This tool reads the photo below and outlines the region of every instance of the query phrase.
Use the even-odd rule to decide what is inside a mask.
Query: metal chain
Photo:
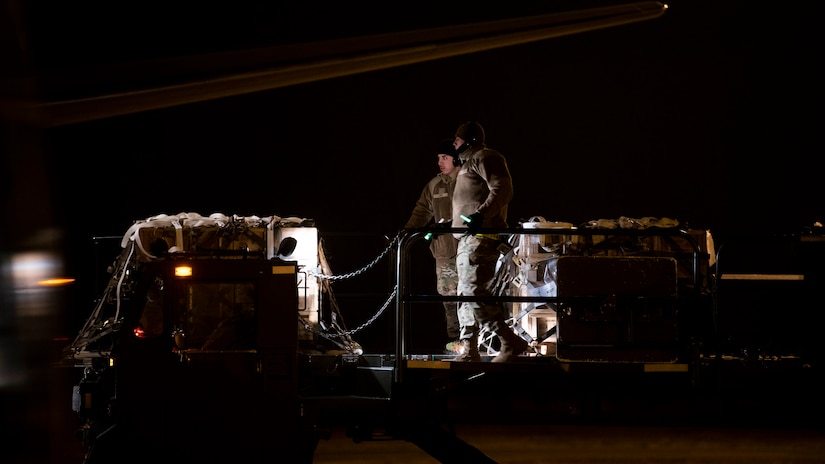
[[[352,351],[353,347],[346,339],[367,327],[380,317],[395,298],[397,294],[397,286],[395,286],[387,299],[382,306],[376,313],[363,323],[354,329],[350,330],[341,330],[339,326],[337,331],[331,332],[316,329],[299,316],[298,318],[305,330],[318,336],[328,339],[340,347]],[[393,248],[401,236],[396,235],[375,259],[360,269],[346,274],[338,275],[330,275],[324,274],[316,269],[305,269],[306,273],[317,278],[333,281],[341,280],[351,278],[359,275],[365,272],[374,266],[386,256]],[[341,341],[336,341],[336,339],[341,339]]]
[[[379,310],[375,314],[362,324],[352,330],[346,331],[343,334],[350,335],[354,334],[363,329],[367,327],[380,317],[395,297],[397,293],[397,285],[393,290],[388,298]]]
[[[366,321],[354,329],[342,331],[333,335],[340,336],[349,336],[353,335],[367,327],[380,317],[393,300],[397,294],[397,285],[392,291],[388,298],[378,311]],[[308,324],[305,319],[299,316],[299,320],[304,327],[304,329],[316,335],[332,340],[332,338],[327,332],[315,329]]]
[[[351,278],[361,274],[373,267],[390,251],[399,239],[399,236],[395,236],[390,242],[384,250],[370,263],[360,269],[347,274],[337,275],[330,275],[324,274],[315,269],[316,270],[308,269],[306,270],[307,274],[319,278],[333,281]]]

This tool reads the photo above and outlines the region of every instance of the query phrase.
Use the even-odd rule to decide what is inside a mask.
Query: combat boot
[[[478,339],[474,335],[472,338],[461,340],[461,347],[459,351],[460,355],[450,360],[456,362],[481,362],[481,357],[478,348]]]
[[[493,328],[501,343],[499,354],[490,361],[496,363],[513,361],[520,355],[526,351],[529,345],[526,341],[517,335],[504,323],[496,323]]]

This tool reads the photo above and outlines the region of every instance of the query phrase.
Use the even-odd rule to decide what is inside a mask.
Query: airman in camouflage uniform
[[[506,160],[498,151],[486,147],[484,130],[480,124],[471,121],[460,125],[455,134],[454,144],[461,164],[453,194],[452,219],[453,228],[468,227],[467,233],[455,235],[459,239],[456,261],[459,280],[457,291],[459,296],[478,296],[478,300],[463,303],[459,308],[459,320],[461,324],[461,354],[454,361],[481,361],[478,346],[479,323],[498,337],[501,344],[500,352],[491,362],[507,362],[515,359],[528,348],[527,342],[518,336],[506,323],[507,313],[503,305],[484,301],[483,296],[493,296],[495,269],[499,256],[498,248],[500,241],[498,236],[480,233],[481,229],[507,228],[507,215],[508,205],[513,195],[512,180]]]
[[[441,142],[437,150],[439,173],[425,185],[409,219],[403,228],[408,229],[424,227],[433,223],[439,223],[446,227],[450,227],[452,218],[452,195],[458,168],[454,161],[457,157],[451,138]],[[441,296],[456,296],[458,279],[455,262],[457,241],[451,234],[437,234],[431,239],[430,250],[435,259],[436,289]],[[457,341],[460,334],[460,326],[457,314],[457,302],[444,302],[446,327],[448,339]]]

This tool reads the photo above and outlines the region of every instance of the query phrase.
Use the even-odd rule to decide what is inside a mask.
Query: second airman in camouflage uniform
[[[430,224],[439,223],[446,227],[450,227],[452,218],[452,195],[458,170],[457,159],[452,138],[441,142],[437,151],[439,173],[425,185],[409,219],[403,228],[408,229],[424,227]],[[455,296],[457,291],[458,277],[456,269],[456,258],[457,240],[450,234],[437,234],[431,239],[430,250],[435,259],[436,289],[441,296]],[[457,313],[457,302],[444,302],[446,328],[448,339],[457,343],[460,334],[460,326]],[[459,346],[455,343],[448,343],[448,349],[452,346]]]

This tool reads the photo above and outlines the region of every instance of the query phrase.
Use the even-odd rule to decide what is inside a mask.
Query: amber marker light
[[[48,286],[52,287],[57,286],[63,286],[68,285],[74,282],[76,280],[73,278],[49,278],[51,279],[46,279],[38,281],[37,284],[41,286]]]
[[[192,276],[192,267],[190,266],[176,266],[174,272],[175,276],[180,277],[188,277]]]

